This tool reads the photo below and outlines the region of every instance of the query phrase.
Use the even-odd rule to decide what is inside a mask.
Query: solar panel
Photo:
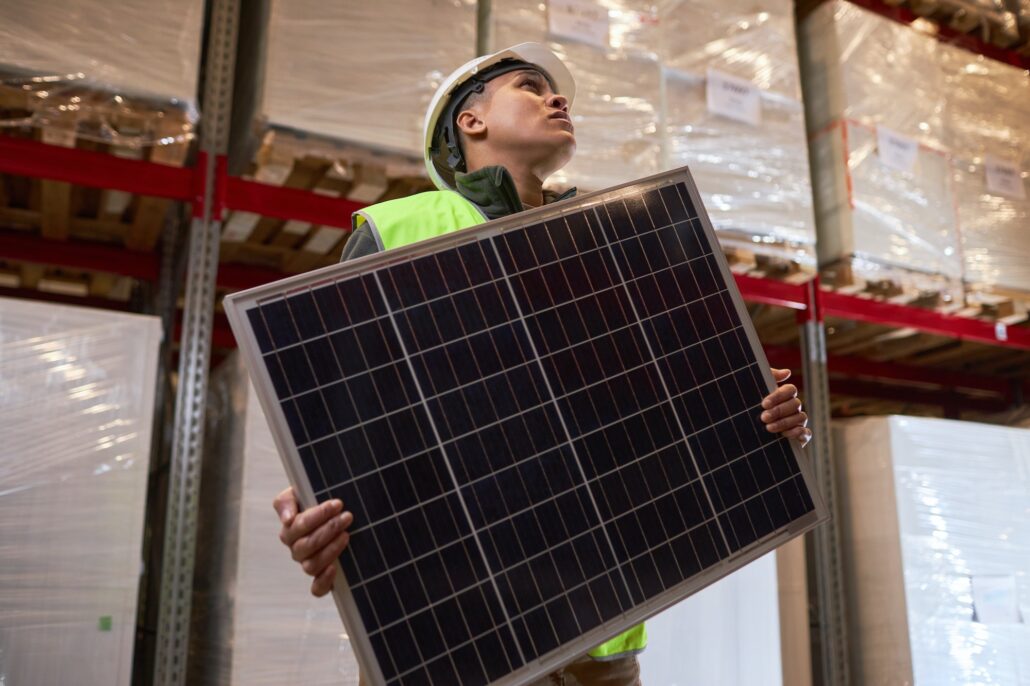
[[[339,497],[355,515],[349,547],[340,557],[334,595],[364,672],[374,684],[515,684],[533,680],[754,559],[826,518],[808,466],[792,442],[768,433],[759,419],[761,399],[776,386],[688,171],[683,169],[228,296],[225,307],[297,495],[304,506]]]

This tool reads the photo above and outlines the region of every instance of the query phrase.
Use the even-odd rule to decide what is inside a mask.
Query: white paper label
[[[553,35],[580,41],[605,49],[609,48],[609,18],[607,8],[592,0],[549,0],[548,5],[548,30]]]
[[[1025,199],[1025,189],[1019,168],[1014,164],[1005,160],[988,156],[985,161],[986,184],[988,192],[995,194],[1017,199]]]
[[[761,119],[761,92],[753,83],[709,68],[707,75],[706,91],[707,107],[710,112],[755,126],[759,126]]]
[[[914,168],[918,152],[918,144],[915,140],[884,127],[877,126],[877,146],[879,159],[887,167],[904,172],[910,172]]]
[[[974,620],[982,624],[1017,623],[1023,623],[1017,600],[1016,578],[1011,575],[976,575],[971,577],[974,608]]]

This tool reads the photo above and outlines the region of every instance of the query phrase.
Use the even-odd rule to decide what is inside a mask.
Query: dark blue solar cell
[[[287,297],[286,303],[293,320],[298,329],[301,340],[305,340],[322,335],[326,332],[314,300],[310,291],[304,291]]]
[[[500,276],[501,272],[493,247],[494,239],[484,239],[457,247],[456,250],[472,283],[479,284],[494,280]]]
[[[350,324],[354,325],[372,318],[383,311],[380,296],[373,280],[360,277],[351,277],[336,284],[340,298],[346,310]],[[367,289],[370,284],[372,289]]]
[[[311,290],[320,317],[327,331],[333,332],[345,328],[351,324],[339,290],[334,283]]]
[[[509,231],[494,239],[494,243],[497,247],[505,270],[509,273],[519,272],[533,268],[538,264],[527,235],[524,231]]]
[[[658,190],[666,208],[671,215],[673,221],[677,222],[697,216],[697,214],[689,200],[685,195],[680,193],[676,186],[666,186]]]
[[[256,341],[259,347],[262,352],[267,352],[271,350],[275,347],[261,310],[258,306],[247,310],[247,316]]]
[[[555,223],[539,224],[523,229],[520,233],[525,235],[529,242],[537,265],[544,265],[559,259],[552,241],[551,232],[556,223]]]
[[[295,343],[300,340],[296,326],[288,309],[285,300],[279,299],[264,304],[259,308],[272,340],[273,348],[281,348]]]

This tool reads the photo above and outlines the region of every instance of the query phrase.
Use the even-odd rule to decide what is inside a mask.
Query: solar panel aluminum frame
[[[257,341],[245,313],[263,301],[339,281],[346,277],[405,262],[435,252],[545,221],[666,186],[683,183],[695,208],[754,354],[770,393],[777,387],[753,325],[738,290],[689,170],[685,167],[587,195],[562,201],[428,240],[288,278],[227,296],[223,304],[287,473],[302,508],[310,507],[317,502],[280,406]],[[814,505],[814,510],[744,548],[637,607],[518,669],[494,683],[498,686],[522,685],[560,668],[597,645],[695,593],[830,518],[817,488],[812,466],[794,440],[789,443]],[[367,683],[377,686],[386,684],[341,566],[337,560],[333,596]]]

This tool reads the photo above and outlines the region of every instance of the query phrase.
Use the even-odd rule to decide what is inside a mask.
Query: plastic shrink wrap
[[[582,191],[600,190],[662,171],[661,98],[661,68],[655,48],[658,44],[660,18],[653,3],[637,0],[571,1],[541,2],[537,0],[493,0],[489,25],[490,51],[525,41],[544,42],[567,64],[576,81],[576,98],[570,112],[576,129],[577,151],[574,160],[551,178],[550,184],[560,187],[576,186]]]
[[[946,137],[954,159],[954,180],[966,284],[971,298],[987,298],[1015,290],[1030,298],[1030,130],[1030,76],[1027,71],[948,45],[940,45],[939,50],[947,90]],[[1005,178],[995,179],[996,174],[1005,174]]]
[[[888,282],[890,291],[938,292],[944,301],[960,301],[962,267],[949,159],[945,146],[945,88],[936,39],[840,0],[817,7],[802,24],[799,43],[811,153],[820,267],[831,267],[837,286],[863,286],[862,282]]]
[[[853,677],[857,684],[992,684],[1011,686],[1030,684],[1030,629],[1026,624],[1030,610],[1030,430],[955,421],[895,416],[845,421],[835,426],[836,454],[840,464],[842,528]]]
[[[259,402],[237,355],[223,363],[212,381],[198,535],[198,554],[188,683],[204,685],[278,686],[289,683],[332,686],[357,686],[357,663],[332,597],[314,598],[309,591],[310,581],[279,540],[280,525],[271,504],[275,495],[289,484]]]
[[[31,126],[41,129],[43,141],[72,148],[77,138],[115,146],[114,153],[127,157],[143,157],[142,146],[162,146],[189,141],[196,116],[195,107],[204,11],[204,0],[125,0],[114,3],[97,0],[7,0],[0,4],[0,128]]]
[[[158,318],[0,298],[0,490],[0,684],[74,684],[106,686],[131,682],[144,516],[161,326]]]
[[[801,265],[807,269],[796,272],[802,279],[815,269],[815,231],[808,154],[795,35],[793,2],[760,2],[753,0],[668,0],[659,6],[660,50],[664,74],[666,167],[689,166],[723,245]],[[748,116],[727,116],[720,88],[741,89],[732,95],[755,107]]]
[[[263,110],[270,124],[422,157],[422,125],[430,99],[444,78],[453,70],[476,55],[476,0],[430,0],[422,2],[320,2],[316,0],[272,0],[264,81]]]

